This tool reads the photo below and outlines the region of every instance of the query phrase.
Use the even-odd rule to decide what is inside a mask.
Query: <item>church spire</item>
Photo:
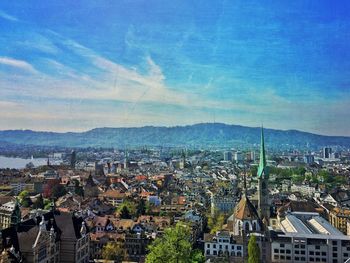
[[[266,165],[265,145],[264,142],[264,135],[263,126],[261,129],[261,135],[260,152],[260,160],[258,170],[258,177],[260,177],[262,176],[264,172],[266,173],[265,169]]]
[[[264,137],[263,126],[261,129],[261,136],[260,155],[260,159],[257,176],[258,175],[258,212],[261,220],[262,219],[268,220],[270,216],[269,196],[268,185],[268,171],[266,161],[265,148],[264,141]]]

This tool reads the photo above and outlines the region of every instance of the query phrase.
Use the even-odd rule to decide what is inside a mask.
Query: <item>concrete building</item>
[[[244,161],[244,154],[242,152],[238,151],[236,152],[235,152],[234,156],[234,160],[239,163]]]
[[[270,262],[299,262],[303,263],[310,262],[318,262],[333,263],[344,262],[350,258],[350,237],[345,235],[337,229],[332,226],[328,221],[321,217],[318,213],[304,212],[293,212],[291,213],[287,213],[285,217],[279,220],[279,225],[282,231],[271,231],[271,257]]]
[[[20,222],[21,220],[21,213],[18,201],[17,200],[15,201],[11,201],[4,204],[0,207],[0,230],[5,229]]]
[[[233,156],[231,151],[225,151],[224,154],[224,161],[232,161],[233,160]]]
[[[315,162],[315,159],[313,155],[307,154],[309,155],[304,155],[303,159],[304,161],[304,163],[309,164],[311,164]]]
[[[244,250],[243,252],[244,247],[241,240],[234,239],[229,231],[219,231],[214,234],[204,234],[204,254],[207,259],[222,257],[223,258],[229,258],[229,262],[243,262]]]
[[[322,153],[322,157],[325,159],[330,159],[332,154],[332,148],[328,147],[324,147]]]

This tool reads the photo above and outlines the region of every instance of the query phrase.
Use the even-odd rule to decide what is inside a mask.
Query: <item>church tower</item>
[[[257,174],[258,178],[258,213],[261,220],[265,220],[264,219],[268,222],[268,221],[270,217],[269,194],[268,189],[268,179],[269,175],[268,168],[266,164],[266,159],[264,141],[264,132],[262,127],[261,132],[260,157],[260,160]]]

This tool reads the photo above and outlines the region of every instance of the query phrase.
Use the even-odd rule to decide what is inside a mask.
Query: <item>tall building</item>
[[[315,163],[314,162],[315,160],[313,155],[309,154],[306,155],[305,154],[303,158],[304,162],[304,163],[309,164]]]
[[[261,135],[260,156],[260,160],[257,174],[258,178],[258,211],[259,217],[260,217],[262,221],[264,219],[268,221],[270,217],[269,194],[268,189],[268,176],[269,178],[268,168],[266,164],[266,158],[264,142],[264,136],[263,127],[261,130]]]
[[[328,147],[324,147],[323,150],[323,158],[327,159],[331,158],[332,150],[332,148]]]
[[[232,152],[230,151],[225,151],[224,154],[224,161],[232,161]]]
[[[3,229],[7,228],[13,225],[15,225],[21,221],[21,213],[19,205],[18,200],[14,201],[11,201],[2,205],[0,208],[0,230]]]
[[[234,160],[237,162],[243,162],[244,161],[244,157],[242,152],[238,151],[236,153],[235,151]]]
[[[71,153],[70,164],[72,169],[75,169],[76,161],[76,152],[73,150]]]

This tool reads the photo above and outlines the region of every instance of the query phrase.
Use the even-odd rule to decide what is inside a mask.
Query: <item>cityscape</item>
[[[74,263],[104,262],[109,263],[292,263],[350,263],[350,87],[350,5],[348,1],[296,1],[292,3],[267,1],[225,1],[193,3],[189,1],[123,1],[64,0],[60,1],[0,2],[0,130],[0,263]]]

